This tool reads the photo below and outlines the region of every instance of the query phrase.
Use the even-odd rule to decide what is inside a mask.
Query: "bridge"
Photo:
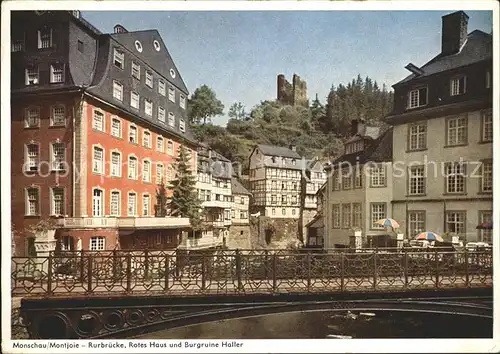
[[[279,312],[319,309],[336,311],[378,309],[378,310],[431,312],[492,318],[492,306],[493,260],[492,251],[453,251],[438,249],[423,251],[412,249],[373,249],[360,252],[351,251],[255,250],[224,250],[190,253],[178,251],[83,251],[51,253],[47,258],[12,258],[12,296],[22,297],[21,314],[32,338],[120,338],[153,331],[209,321]]]

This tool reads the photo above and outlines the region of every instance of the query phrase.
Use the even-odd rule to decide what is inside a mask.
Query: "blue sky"
[[[384,82],[388,88],[409,73],[404,67],[410,62],[420,66],[439,53],[441,44],[441,16],[453,11],[279,11],[202,12],[188,11],[136,12],[102,12],[86,11],[81,14],[102,32],[112,32],[115,24],[120,23],[129,31],[158,28],[190,92],[204,84],[210,86],[224,104],[226,113],[232,103],[240,101],[245,105],[248,111],[262,100],[274,99],[276,95],[276,75],[283,72],[289,81],[294,72],[306,80],[310,99],[317,93],[323,104],[332,84],[346,83],[359,74],[375,79],[381,87]],[[465,11],[469,16],[469,32],[477,28],[488,33],[492,30],[492,11]],[[215,124],[225,125],[228,117],[222,116],[213,120]]]

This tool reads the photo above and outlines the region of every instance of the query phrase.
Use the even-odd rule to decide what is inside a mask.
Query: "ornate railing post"
[[[202,291],[206,290],[206,279],[207,273],[206,275],[207,270],[206,263],[206,256],[207,255],[203,254],[201,256],[202,258],[201,271]]]
[[[238,292],[242,291],[243,290],[242,277],[242,263],[241,254],[239,249],[236,249],[235,254],[236,269],[237,285]]]
[[[275,251],[272,256],[272,291],[275,292],[276,292],[277,288],[277,255]]]
[[[465,283],[466,287],[469,287],[470,285],[469,272],[469,256],[468,251],[465,247],[464,255],[464,259],[465,265],[464,264],[465,270]]]
[[[132,253],[130,252],[128,252],[127,256],[127,260],[126,279],[126,291],[128,294],[131,290],[132,276]]]
[[[265,250],[264,253],[265,254],[264,261],[264,275],[265,279],[268,279],[269,271],[268,269],[269,265],[269,261],[268,250]]]
[[[145,256],[144,263],[144,278],[147,279],[149,275],[149,253],[147,249],[144,252],[144,258]]]
[[[374,266],[373,273],[373,289],[375,290],[377,286],[377,267],[378,261],[377,263],[378,251],[378,247],[377,247],[374,252],[373,255],[373,268]]]
[[[49,251],[48,260],[48,269],[47,289],[47,293],[48,295],[52,295],[52,284],[54,272],[53,271],[53,259],[54,255],[53,251]]]
[[[341,284],[340,282],[341,290],[342,291],[346,290],[345,289],[345,256],[343,252],[340,252],[340,278]]]
[[[170,264],[169,260],[169,256],[167,253],[165,256],[165,264],[164,279],[165,291],[168,291],[169,287],[169,281],[170,273],[169,264]]]
[[[407,289],[409,284],[408,277],[409,270],[408,267],[409,267],[408,262],[408,250],[406,249],[403,250],[404,254],[403,259],[404,265],[403,263],[404,275],[404,284],[405,289]]]
[[[312,273],[311,275],[312,259],[311,254],[309,251],[306,256],[307,268],[307,291],[310,292],[311,290],[311,279]]]
[[[85,263],[84,252],[82,249],[80,252],[80,281],[82,282],[82,286],[85,279]]]
[[[88,261],[87,268],[87,292],[90,294],[92,291],[92,276],[93,260],[91,254],[93,254],[89,251],[87,254],[87,263]],[[82,258],[83,256],[83,250],[82,252]]]
[[[437,249],[434,250],[435,268],[435,287],[438,288],[439,286],[439,257]]]
[[[113,249],[112,254],[112,263],[113,281],[115,282],[119,279],[118,274],[118,267],[117,250],[115,249]]]

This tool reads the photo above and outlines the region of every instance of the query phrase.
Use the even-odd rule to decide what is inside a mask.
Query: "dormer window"
[[[166,84],[164,80],[163,79],[159,79],[158,82],[158,90],[159,94],[163,95],[164,97],[166,94]]]
[[[465,93],[466,79],[465,75],[460,77],[454,78],[450,81],[450,94],[451,96],[455,96],[460,95]]]
[[[364,144],[362,140],[358,140],[360,141],[353,142],[345,145],[345,153],[348,154],[354,153],[357,152],[362,151],[364,147]]]
[[[183,110],[184,109],[186,108],[186,97],[184,95],[180,95],[180,106]]]
[[[148,71],[146,71],[145,76],[145,83],[147,87],[153,88],[153,76],[152,72]]]
[[[25,50],[25,34],[23,31],[22,34],[18,36],[20,37],[14,38],[12,38],[12,52],[21,52]]]
[[[50,67],[50,82],[53,83],[60,83],[64,82],[64,65],[62,64],[52,64]]]
[[[35,85],[39,84],[39,73],[38,66],[32,66],[25,69],[25,83],[27,86],[31,85]]]
[[[420,107],[427,105],[427,86],[422,88],[411,90],[408,94],[408,109],[410,109]]]
[[[179,129],[181,132],[185,132],[185,123],[184,119],[181,118],[179,122]]]
[[[134,62],[132,62],[131,72],[132,76],[138,80],[140,80],[140,65]]]
[[[113,62],[115,66],[121,69],[125,68],[124,67],[124,53],[118,50],[119,49],[114,49],[114,53]]]
[[[175,91],[174,87],[170,86],[169,89],[169,93],[168,97],[171,102],[175,102]]]
[[[153,106],[152,102],[146,99],[144,100],[145,104],[145,114],[149,116],[152,116]]]
[[[173,113],[171,112],[169,112],[168,115],[168,125],[172,127],[176,126],[175,125],[175,117]]]
[[[50,28],[44,28],[38,31],[38,49],[44,49],[52,47],[52,29]]]

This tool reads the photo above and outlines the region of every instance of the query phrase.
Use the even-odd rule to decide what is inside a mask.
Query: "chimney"
[[[463,45],[467,38],[467,29],[468,21],[469,17],[462,11],[458,11],[442,17],[442,50],[441,54],[444,56],[453,54],[458,53]]]
[[[359,134],[363,136],[365,133],[365,121],[362,119],[353,119],[351,122],[351,136],[353,136],[357,134]]]
[[[353,136],[357,134],[358,130],[358,122],[359,124],[358,120],[355,119],[351,121],[351,136]]]
[[[289,149],[290,147],[290,151],[291,150],[295,152],[296,152],[296,145],[290,145]]]

